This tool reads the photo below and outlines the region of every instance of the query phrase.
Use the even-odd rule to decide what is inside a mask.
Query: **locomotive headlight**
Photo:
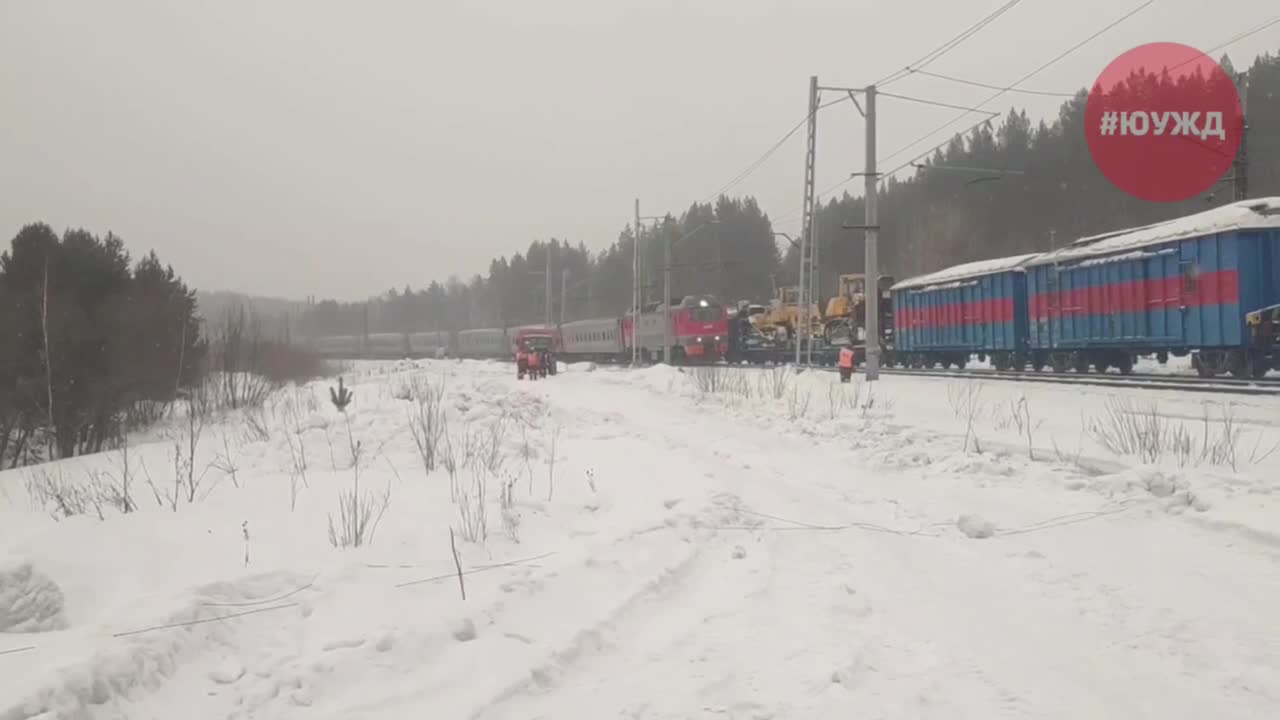
[[[721,337],[719,336],[715,336],[714,339],[715,342],[719,342],[721,339]]]
[[[701,343],[703,342],[703,338],[701,337],[697,337],[696,339],[696,343]]]

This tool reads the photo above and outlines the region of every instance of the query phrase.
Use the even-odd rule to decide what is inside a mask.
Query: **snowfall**
[[[181,412],[112,452],[0,473],[0,720],[237,718],[308,719],[895,718],[1277,718],[1280,704],[1280,398],[891,375],[844,384],[821,370],[626,368],[572,364],[546,380],[517,380],[509,363],[434,360],[354,364],[342,376],[354,396],[343,412],[330,401],[335,379],[276,390],[261,408],[221,412],[195,435]],[[124,479],[136,511],[121,512]]]

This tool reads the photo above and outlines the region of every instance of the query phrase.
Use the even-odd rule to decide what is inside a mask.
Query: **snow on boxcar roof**
[[[896,290],[923,287],[941,286],[995,273],[1018,269],[1032,259],[1038,257],[1039,253],[1021,255],[976,261],[947,268],[927,274],[905,279],[893,285],[891,290]]]
[[[1246,229],[1265,228],[1280,228],[1280,196],[1240,201],[1191,215],[1145,226],[1110,232],[1078,239],[1066,247],[1042,255],[1028,264],[1035,265],[1063,262],[1136,250],[1174,240]]]

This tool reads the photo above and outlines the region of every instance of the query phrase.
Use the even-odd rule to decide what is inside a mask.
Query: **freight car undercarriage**
[[[1270,369],[1280,369],[1280,354],[1275,333],[1280,326],[1280,314],[1263,330],[1274,334],[1260,338],[1253,347],[1242,349],[1224,349],[1220,348],[1191,350],[1184,348],[1136,351],[1129,349],[1086,349],[1066,351],[1039,351],[1004,353],[975,354],[979,363],[989,360],[996,371],[1020,371],[1028,369],[1038,372],[1048,369],[1055,373],[1087,373],[1091,371],[1105,373],[1113,369],[1124,375],[1131,374],[1138,357],[1151,357],[1163,365],[1172,357],[1191,357],[1192,366],[1200,376],[1206,378],[1227,374],[1239,378],[1262,378]],[[965,369],[971,355],[964,352],[931,351],[905,354],[901,359],[903,367],[915,369],[953,368]]]

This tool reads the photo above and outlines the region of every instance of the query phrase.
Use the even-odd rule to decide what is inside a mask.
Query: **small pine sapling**
[[[345,387],[343,379],[340,377],[337,389],[330,387],[330,396],[332,404],[341,412],[345,412],[346,408],[352,400],[353,396],[350,390]]]

